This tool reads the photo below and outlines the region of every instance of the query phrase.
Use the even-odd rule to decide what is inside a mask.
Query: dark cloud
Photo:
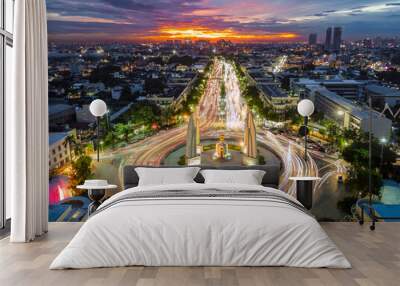
[[[388,12],[377,13],[372,17],[361,10],[369,5],[380,4],[378,0],[367,0],[357,7],[349,8],[352,1],[334,0],[326,1],[310,0],[299,1],[293,0],[273,0],[269,1],[261,0],[254,0],[248,5],[238,0],[144,0],[47,0],[47,6],[49,14],[48,30],[51,36],[66,34],[76,35],[92,33],[110,37],[121,37],[134,34],[141,35],[154,35],[162,26],[177,27],[203,26],[213,29],[233,29],[240,32],[257,33],[290,32],[299,33],[305,35],[310,32],[324,30],[327,25],[338,24],[345,24],[353,31],[368,31],[368,26],[373,26],[375,32],[380,31],[384,33],[399,33],[400,20],[393,16],[400,6],[400,2],[391,2],[384,5],[393,7],[393,9],[387,8]],[[307,15],[316,18],[311,21],[291,20],[293,18],[300,18]],[[258,15],[252,15],[246,10],[251,4],[255,7],[254,12]],[[341,15],[340,11],[352,11]],[[355,21],[354,15],[363,22]],[[274,14],[280,17],[265,16]],[[362,23],[363,27],[356,27]]]

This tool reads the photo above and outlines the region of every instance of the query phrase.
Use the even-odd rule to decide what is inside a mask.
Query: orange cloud
[[[254,42],[271,41],[294,40],[300,37],[298,34],[289,32],[277,33],[263,33],[252,34],[240,32],[236,31],[232,29],[214,30],[209,28],[203,27],[180,27],[176,28],[168,27],[164,27],[159,29],[157,35],[148,36],[144,36],[143,39],[151,41],[180,40],[186,39],[195,40],[199,40],[203,39],[206,40],[215,41],[221,39],[229,40],[239,42]]]

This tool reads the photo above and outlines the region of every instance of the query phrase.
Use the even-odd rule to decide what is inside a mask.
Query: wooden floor
[[[81,226],[81,223],[51,223],[48,235],[32,243],[26,244],[10,244],[7,238],[0,241],[0,286],[7,286],[28,285],[26,286],[63,285],[73,286],[104,285],[132,285],[143,286],[164,285],[169,286],[192,285],[224,285],[228,286],[295,285],[380,285],[385,286],[400,285],[400,223],[379,223],[375,232],[371,232],[367,225],[361,226],[355,223],[322,223],[323,227],[350,261],[354,267],[348,270],[330,269],[309,269],[278,267],[136,267],[78,270],[48,270],[48,266]]]

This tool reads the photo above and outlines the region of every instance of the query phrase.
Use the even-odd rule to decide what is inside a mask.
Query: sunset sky
[[[252,42],[291,41],[304,40],[310,32],[317,32],[321,42],[327,27],[333,25],[343,26],[345,39],[357,39],[369,36],[400,36],[400,1],[390,0],[385,1],[331,0],[327,1],[305,0],[251,0],[247,1],[227,0],[196,0],[192,1],[172,0],[47,0],[48,16],[48,28],[50,40],[73,41],[159,41],[171,39],[196,39],[217,40],[222,38],[238,42]]]

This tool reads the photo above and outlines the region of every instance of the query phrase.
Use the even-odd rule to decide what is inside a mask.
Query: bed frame
[[[203,170],[207,169],[230,170],[264,170],[266,173],[262,180],[262,185],[266,187],[278,188],[279,184],[279,180],[281,172],[281,167],[278,165],[257,165],[255,166],[226,166],[222,167],[208,166],[198,166]],[[187,166],[162,166],[158,167],[150,166],[142,166],[126,165],[123,169],[123,186],[124,190],[130,188],[138,186],[139,179],[138,175],[135,170],[136,167],[164,168],[181,168]],[[194,180],[198,183],[204,183],[204,178],[199,172]]]

